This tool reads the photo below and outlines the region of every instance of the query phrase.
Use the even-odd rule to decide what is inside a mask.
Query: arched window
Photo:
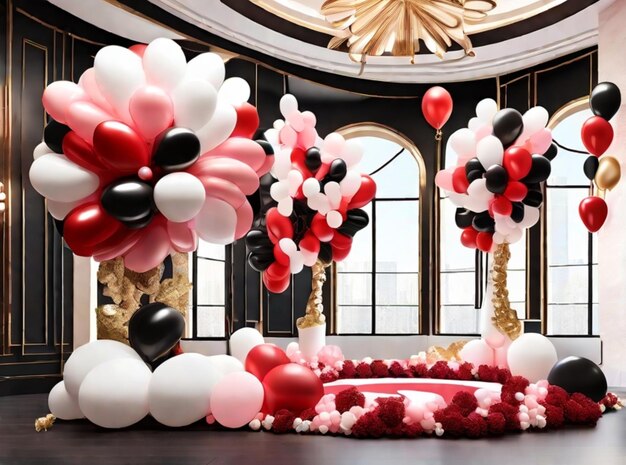
[[[216,245],[199,240],[198,249],[193,255],[192,268],[193,297],[191,310],[192,332],[193,338],[224,338],[226,330],[226,321],[229,309],[227,296],[229,292],[226,277],[230,275],[230,246]]]
[[[385,127],[367,124],[351,126],[338,131],[348,138],[358,139],[365,149],[361,167],[363,172],[370,173],[377,184],[376,198],[365,209],[370,217],[370,224],[355,236],[350,256],[342,262],[336,264],[336,334],[415,334],[420,332],[420,210],[419,206],[421,186],[423,186],[425,173],[421,156],[417,149],[409,140]]]
[[[490,265],[488,255],[465,247],[460,242],[461,230],[455,225],[455,212],[457,207],[440,190],[440,222],[439,245],[440,260],[439,295],[438,334],[479,334],[480,309]],[[526,232],[522,239],[510,247],[511,257],[509,264],[508,279],[509,298],[520,319],[525,318],[526,310]],[[445,151],[445,168],[456,166],[457,155],[448,142]]]
[[[580,201],[589,195],[590,183],[584,174],[583,165],[587,156],[559,148],[558,156],[552,161],[552,172],[546,184],[546,199],[545,203],[546,225],[545,242],[547,275],[546,298],[547,306],[546,310],[547,334],[556,335],[587,335],[598,334],[597,301],[597,237],[588,232],[579,217],[578,208]],[[588,99],[584,98],[570,103],[555,113],[549,125],[552,129],[554,139],[564,146],[576,150],[585,150],[580,137],[581,126],[592,114],[588,107]]]

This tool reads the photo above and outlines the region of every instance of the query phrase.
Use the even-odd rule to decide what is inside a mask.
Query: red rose
[[[351,387],[340,392],[336,395],[335,400],[336,409],[341,413],[343,413],[349,410],[353,407],[356,406],[364,407],[365,403],[365,396],[355,387]]]

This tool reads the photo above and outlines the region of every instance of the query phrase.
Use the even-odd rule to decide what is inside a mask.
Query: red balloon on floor
[[[603,225],[606,220],[608,213],[608,207],[605,201],[599,197],[588,197],[583,199],[579,205],[579,214],[584,224],[591,233],[597,232]]]
[[[297,415],[301,412],[309,408],[313,408],[324,394],[324,390],[323,385],[319,378],[309,368],[293,363],[290,363],[273,368],[266,376],[263,381],[265,392],[265,402],[263,411],[267,413],[273,414],[279,410],[286,409]]]
[[[269,371],[278,366],[290,363],[290,360],[282,349],[272,344],[260,344],[251,349],[246,358],[245,363],[245,370],[253,375],[261,381],[263,380]]]

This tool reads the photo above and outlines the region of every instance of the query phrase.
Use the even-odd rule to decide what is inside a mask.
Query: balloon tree
[[[364,153],[358,141],[344,139],[339,133],[330,133],[322,140],[317,134],[315,116],[311,111],[299,111],[297,99],[288,93],[280,100],[280,111],[285,119],[274,122],[274,128],[266,132],[266,136],[275,146],[274,164],[270,174],[261,179],[261,211],[256,226],[246,235],[246,243],[249,250],[248,261],[253,268],[263,273],[263,283],[270,292],[283,293],[290,284],[291,275],[299,273],[305,265],[313,268],[313,287],[304,316],[297,321],[298,330],[313,328],[320,333],[322,342],[325,331],[325,318],[322,312],[322,286],[326,279],[325,269],[334,261],[341,261],[349,255],[354,235],[369,224],[368,214],[361,209],[375,197],[376,185],[372,178],[359,170],[359,163]],[[309,351],[303,346],[303,352],[317,353],[320,347],[314,347]]]
[[[585,121],[581,129],[581,138],[585,147],[590,154],[583,166],[584,172],[588,179],[594,183],[600,195],[592,195],[582,200],[579,206],[579,214],[584,224],[591,233],[597,232],[603,225],[608,215],[608,207],[603,197],[606,191],[615,188],[621,177],[621,171],[619,162],[616,158],[605,154],[612,142],[614,133],[613,128],[609,121],[619,109],[621,102],[621,94],[619,88],[611,82],[601,82],[593,89],[589,101],[590,107],[594,115]]]
[[[511,107],[499,110],[495,101],[489,98],[479,102],[476,108],[476,116],[469,121],[468,128],[459,129],[450,136],[450,145],[459,157],[456,166],[439,171],[435,179],[436,185],[445,191],[452,202],[458,207],[455,216],[456,225],[461,229],[461,241],[464,246],[493,254],[491,277],[486,294],[481,332],[484,339],[496,353],[521,334],[521,324],[509,303],[507,285],[507,266],[510,256],[509,245],[520,240],[525,229],[533,226],[538,221],[543,200],[541,185],[550,175],[551,161],[558,152],[552,142],[551,131],[546,128],[548,113],[543,107],[533,107],[523,115]]]

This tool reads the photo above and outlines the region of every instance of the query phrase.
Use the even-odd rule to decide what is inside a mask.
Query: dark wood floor
[[[605,415],[595,429],[570,429],[553,432],[527,433],[487,440],[451,440],[428,438],[413,440],[358,440],[341,437],[282,435],[244,431],[209,431],[206,425],[200,423],[185,429],[173,430],[163,428],[150,419],[125,430],[111,431],[98,428],[86,421],[59,422],[48,432],[35,433],[34,419],[48,412],[46,395],[25,395],[0,398],[0,465],[23,464],[40,464],[44,465],[73,464],[87,465],[96,464],[119,465],[165,464],[170,465],[266,464],[279,465],[392,464],[467,465],[541,465],[548,464],[571,465],[626,465],[626,410]]]

